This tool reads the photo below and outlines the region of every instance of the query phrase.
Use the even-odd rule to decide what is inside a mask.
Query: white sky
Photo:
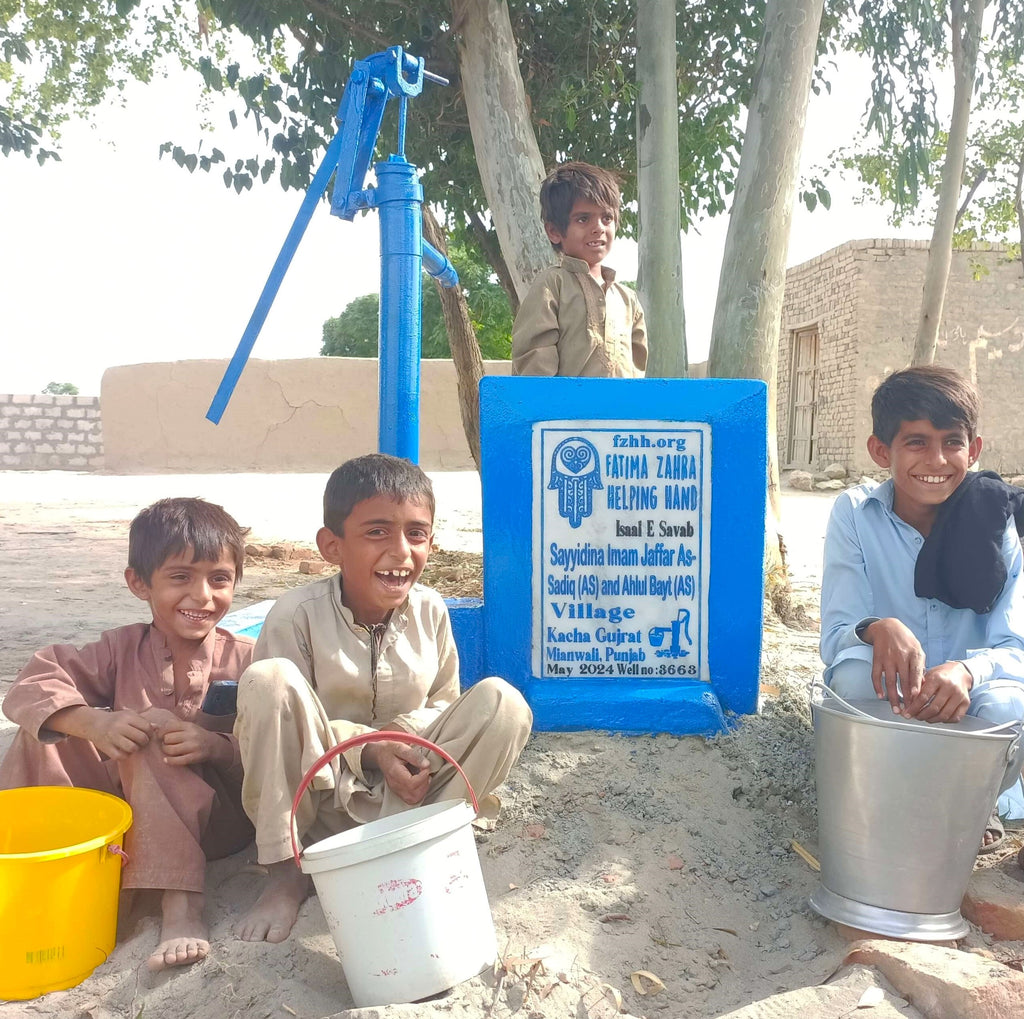
[[[99,394],[102,371],[111,365],[231,356],[301,201],[299,192],[283,192],[275,180],[238,195],[225,188],[219,172],[189,174],[157,151],[167,139],[185,145],[196,136],[198,89],[180,77],[130,89],[127,109],[111,106],[99,114],[95,126],[78,123],[65,127],[61,163],[38,164],[21,156],[0,157],[0,392],[37,393],[50,381],[73,381],[83,394]],[[315,213],[252,355],[261,358],[307,357],[319,354],[322,324],[355,297],[379,289],[379,272],[376,212],[347,224],[321,206]],[[883,209],[854,205],[849,191],[833,181],[831,210],[809,213],[797,206],[788,263],[796,264],[849,239],[881,236],[927,236],[927,232],[890,229]],[[683,236],[684,292],[689,360],[696,363],[706,357],[727,220],[723,215]],[[804,148],[804,167],[822,162],[832,149],[852,138],[866,96],[861,73],[849,72],[834,81],[832,96],[812,97]],[[620,241],[608,261],[625,279],[636,278],[636,246]],[[232,138],[250,139],[245,121],[236,133],[225,126],[220,148],[251,153]]]

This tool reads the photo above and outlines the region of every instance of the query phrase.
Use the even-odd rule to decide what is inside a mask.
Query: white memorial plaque
[[[552,421],[533,424],[534,529],[532,670],[541,678],[673,678],[709,680],[707,660],[707,615],[711,506],[711,435],[708,423],[636,421]]]

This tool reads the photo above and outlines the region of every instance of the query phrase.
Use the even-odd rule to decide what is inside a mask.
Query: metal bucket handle
[[[978,736],[984,736],[1014,728],[1017,728],[1017,737],[1010,742],[1006,755],[1007,767],[1002,776],[999,792],[1003,793],[1012,786],[1024,761],[1021,757],[1021,723],[1015,720],[1008,722],[1001,722],[986,729],[976,729],[970,734]],[[811,690],[819,690],[836,700],[855,715],[877,722],[877,718],[855,707],[830,687],[817,680],[811,684]]]
[[[837,701],[852,713],[874,721],[879,720],[868,713],[862,711],[839,695],[824,683],[816,681],[811,684],[811,690],[820,690]],[[971,735],[984,735],[997,733],[1020,725],[1019,720],[1012,720],[985,729],[973,730]],[[1011,749],[1016,749],[1016,743],[1011,745]]]
[[[982,735],[993,734],[1016,728],[1016,737],[1008,745],[1005,755],[1006,766],[1000,788],[1000,793],[1004,792],[1018,777],[1024,761],[1021,742],[1022,738],[1021,722],[1016,719],[984,729],[972,731],[972,735]],[[837,701],[854,714],[877,722],[875,717],[855,707],[822,682],[814,681],[811,685],[811,690],[818,690]]]
[[[299,847],[295,817],[301,799],[316,773],[326,764],[345,751],[354,747],[375,742],[391,741],[402,742],[422,747],[435,753],[454,767],[466,784],[472,806],[475,813],[479,813],[479,804],[474,790],[459,763],[444,750],[422,736],[406,732],[373,730],[356,735],[332,747],[313,763],[302,778],[292,803],[289,825],[293,856],[297,865],[300,866],[301,851]]]

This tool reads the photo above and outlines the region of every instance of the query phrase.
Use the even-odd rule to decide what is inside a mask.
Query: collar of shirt
[[[214,651],[218,636],[217,627],[214,625],[189,660],[189,671],[205,674],[214,656]],[[157,661],[173,660],[173,654],[164,633],[152,624],[149,624],[149,635]]]
[[[369,642],[370,632],[367,627],[356,622],[350,609],[342,601],[342,580],[340,572],[336,577],[337,583],[331,585],[332,597],[337,611],[351,632],[365,643]],[[409,622],[407,616],[409,605],[408,596],[401,605],[392,611],[385,623],[385,636],[390,630],[397,634],[403,631]]]
[[[925,539],[917,529],[897,515],[894,510],[895,485],[890,477],[885,481],[877,484],[867,495],[865,499],[865,504],[873,502],[879,506],[883,514],[891,523],[903,542],[912,552],[915,558]]]
[[[561,266],[567,270],[579,274],[586,275],[590,275],[590,266],[585,260],[569,256],[561,255]],[[607,284],[614,282],[616,278],[616,274],[615,270],[609,267],[602,265],[601,270],[603,281]]]
[[[206,680],[211,672],[218,633],[215,625],[189,659],[187,670],[189,686],[175,702],[183,707],[198,707],[200,695],[205,689]],[[174,698],[175,694],[173,666],[173,653],[163,632],[150,623],[148,631],[154,658],[161,685],[160,692],[166,696]]]
[[[866,497],[866,501],[870,500],[874,500],[880,503],[884,509],[890,513],[893,513],[894,491],[894,485],[891,478],[881,483],[877,483],[873,490],[870,491]]]

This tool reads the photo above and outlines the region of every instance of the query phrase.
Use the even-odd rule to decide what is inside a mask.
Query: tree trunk
[[[640,0],[637,9],[637,46],[636,69],[639,98],[637,109],[637,144],[639,212],[639,257],[638,288],[646,319],[649,342],[648,377],[686,377],[687,365],[681,265],[678,129],[679,107],[676,62],[676,19],[675,0]]]
[[[1019,260],[1022,264],[1022,274],[1024,274],[1024,153],[1022,153],[1018,161],[1014,195],[1014,204],[1018,226],[1020,248],[1019,253]]]
[[[465,295],[461,287],[444,288],[435,280],[441,304],[453,360],[456,368],[461,419],[471,454],[479,472],[481,463],[480,448],[479,383],[483,375],[482,358],[471,320]],[[422,207],[423,235],[430,244],[443,254],[448,254],[445,233],[425,202]]]
[[[823,0],[769,0],[765,14],[765,29],[758,60],[728,229],[712,330],[708,376],[758,378],[768,383],[768,500],[766,562],[769,595],[775,604],[788,593],[782,539],[776,416],[776,382],[780,324],[791,219],[798,180],[799,162]]]
[[[952,256],[952,243],[964,169],[970,111],[975,79],[985,0],[952,0],[952,51],[954,70],[954,98],[952,115],[941,179],[937,212],[927,260],[921,310],[912,359],[912,365],[930,364],[934,359]]]
[[[517,294],[522,298],[534,276],[552,261],[552,249],[541,224],[538,196],[545,169],[535,137],[517,58],[517,48],[505,0],[451,0],[453,19],[457,38],[462,88],[481,179],[501,248]]]

